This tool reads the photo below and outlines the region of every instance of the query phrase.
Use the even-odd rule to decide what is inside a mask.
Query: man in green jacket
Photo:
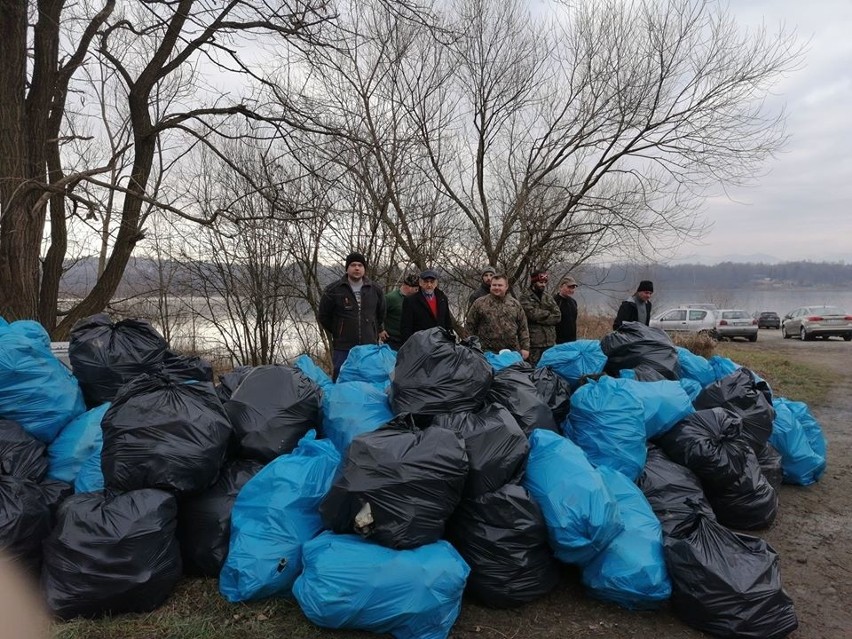
[[[546,289],[549,277],[546,271],[536,270],[531,275],[531,286],[523,292],[520,300],[527,318],[530,340],[530,348],[529,363],[536,365],[540,359],[543,352],[555,344],[556,338],[556,327],[561,319],[561,312],[554,298],[546,293]]]
[[[398,350],[403,342],[401,335],[401,319],[403,302],[404,298],[419,291],[419,279],[417,274],[411,273],[405,275],[399,287],[385,295],[386,306],[385,329],[388,334],[387,344],[391,346],[394,350]]]

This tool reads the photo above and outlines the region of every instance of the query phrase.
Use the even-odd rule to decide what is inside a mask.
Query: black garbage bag
[[[75,492],[73,485],[57,480],[45,480],[39,484],[39,488],[46,503],[50,510],[52,526],[59,508],[63,502]]]
[[[680,378],[681,372],[676,348],[669,337],[663,330],[647,326],[639,322],[625,322],[615,331],[609,333],[601,339],[601,349],[608,359],[603,372],[617,378],[621,369],[633,369],[640,367],[653,369],[662,375],[665,379],[676,380]]]
[[[570,408],[571,387],[568,381],[554,372],[550,366],[532,369],[528,374],[535,387],[540,398],[544,400],[551,410],[554,421],[557,425],[561,424],[569,414]]]
[[[715,519],[713,510],[705,495],[699,479],[691,470],[670,460],[660,448],[649,445],[644,471],[636,481],[662,525],[664,536],[670,534],[673,529],[696,511]]]
[[[234,428],[234,434],[239,444],[239,457],[253,459],[266,463],[279,456],[293,451],[302,437],[311,429],[319,430],[322,420],[321,412],[322,392],[319,386],[297,369],[288,366],[271,365],[255,367],[242,381],[225,405],[225,410]]]
[[[214,380],[212,364],[208,361],[200,357],[184,355],[170,350],[166,350],[161,367],[162,371],[171,376],[185,381],[192,380],[212,383]]]
[[[528,439],[509,411],[499,404],[490,404],[477,413],[454,413],[435,416],[431,426],[453,430],[464,440],[469,466],[464,492],[467,497],[474,497],[494,491],[513,480],[519,479],[524,469],[529,451]]]
[[[216,392],[223,404],[229,400],[236,389],[242,381],[254,368],[250,366],[240,366],[232,370],[219,376],[219,383],[216,387]]]
[[[457,343],[453,334],[441,327],[415,332],[398,351],[390,389],[391,405],[394,414],[432,415],[451,412],[474,412],[482,408],[492,381],[493,370],[480,349],[478,339],[473,338]]]
[[[782,458],[781,454],[768,442],[757,455],[757,457],[762,473],[770,484],[776,491],[780,488],[783,479]]]
[[[390,548],[409,549],[435,542],[443,536],[446,523],[460,501],[468,469],[468,460],[463,440],[454,432],[443,428],[407,429],[402,419],[396,419],[388,427],[356,436],[348,448],[344,464],[320,508],[323,524],[338,533],[355,533]]]
[[[740,530],[755,530],[769,527],[777,515],[778,500],[776,492],[763,476],[756,455],[742,434],[742,422],[739,416],[724,408],[697,410],[655,441],[671,460],[692,470],[700,479],[706,496],[721,524]]]
[[[539,395],[535,386],[530,378],[529,369],[522,363],[518,365],[512,365],[504,368],[494,374],[492,383],[487,395],[487,402],[503,404],[515,418],[525,433],[529,434],[534,429],[539,428],[556,432],[560,432],[549,406]]]
[[[52,523],[50,509],[37,483],[28,479],[0,475],[0,549],[6,555],[16,560],[27,570],[36,575],[42,560],[42,542],[50,532]]]
[[[201,494],[185,498],[180,501],[177,532],[185,574],[201,576],[218,577],[228,553],[231,527],[231,512],[238,493],[249,480],[263,468],[263,464],[254,460],[236,460],[226,464],[215,484]]]
[[[651,365],[645,364],[640,364],[632,369],[632,376],[638,381],[648,382],[661,381],[668,379],[664,375]]]
[[[711,487],[705,482],[705,493],[713,508],[719,523],[737,530],[761,530],[770,527],[776,518],[779,504],[777,493],[763,474],[755,453],[749,449],[744,470],[736,482],[725,486],[715,484]]]
[[[41,481],[45,478],[48,468],[47,448],[45,444],[26,432],[16,421],[0,419],[0,476],[8,476],[31,480],[37,482]]]
[[[184,494],[203,491],[215,481],[225,458],[231,427],[211,382],[182,382],[162,373],[139,376],[121,389],[102,419],[103,441],[101,464],[105,486],[110,489],[124,491],[146,488],[158,488]]]
[[[543,597],[558,584],[560,577],[558,565],[549,546],[547,527],[540,509],[523,486],[508,484],[495,491],[463,500],[448,524],[447,537],[463,557],[471,569],[465,590],[484,605],[494,608],[512,608]]]
[[[151,611],[163,603],[170,595],[181,576],[181,560],[178,542],[175,536],[177,509],[175,496],[152,488],[118,494],[99,492],[76,494],[65,501],[59,511],[57,524],[44,544],[44,560],[41,583],[49,609],[60,618],[96,617],[104,614]]]
[[[690,469],[701,479],[708,497],[711,490],[717,487],[726,488],[738,482],[745,471],[748,455],[752,450],[742,434],[742,421],[738,415],[724,408],[714,408],[696,411],[681,421],[668,431],[654,440],[670,460]]]
[[[92,408],[113,400],[120,387],[140,374],[155,372],[163,361],[167,348],[166,340],[145,320],[129,319],[113,323],[107,314],[98,314],[78,321],[71,330],[68,354],[73,372],[79,383],[88,407]]]
[[[782,587],[777,554],[764,540],[729,531],[712,518],[696,513],[685,520],[664,539],[666,562],[672,584],[671,606],[675,614],[691,627],[717,636],[741,639],[781,639],[796,630],[798,623],[793,603]]]
[[[756,453],[760,451],[771,435],[775,413],[771,400],[771,392],[765,382],[757,380],[752,372],[745,368],[740,368],[716,382],[705,387],[693,403],[696,410],[718,407],[727,408],[740,416],[743,423],[743,433]]]

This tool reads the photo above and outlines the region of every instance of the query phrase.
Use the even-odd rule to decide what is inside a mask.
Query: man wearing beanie
[[[530,340],[530,352],[528,360],[530,364],[536,365],[544,351],[554,345],[556,340],[556,327],[561,319],[561,311],[555,300],[546,292],[547,284],[549,279],[546,271],[538,270],[531,273],[531,286],[522,293],[520,301],[526,315]]]
[[[653,294],[654,289],[652,281],[644,280],[639,283],[635,294],[621,303],[616,317],[613,324],[613,330],[617,330],[622,323],[631,321],[638,322],[648,325],[650,320],[652,306],[650,300]]]
[[[480,274],[481,278],[480,286],[472,293],[470,295],[468,299],[468,308],[479,298],[486,296],[490,293],[490,285],[492,277],[496,274],[496,269],[491,265],[484,267]]]
[[[367,261],[363,254],[354,251],[348,255],[345,261],[346,273],[342,278],[331,283],[325,290],[320,301],[317,317],[321,326],[328,334],[332,342],[333,380],[337,378],[340,369],[352,347],[364,344],[375,344],[387,338],[384,328],[386,309],[385,297],[381,287],[365,276]]]

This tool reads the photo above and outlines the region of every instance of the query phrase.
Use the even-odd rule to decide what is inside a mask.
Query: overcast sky
[[[713,198],[706,203],[704,214],[713,227],[700,245],[686,245],[677,253],[680,260],[710,262],[729,257],[740,261],[749,256],[766,255],[783,261],[801,259],[852,262],[852,34],[852,0],[730,0],[730,10],[737,19],[751,26],[764,21],[771,31],[781,23],[795,29],[802,41],[809,41],[802,68],[781,81],[774,91],[786,105],[789,142],[781,154],[765,166],[767,173],[753,186],[732,191],[731,198]]]

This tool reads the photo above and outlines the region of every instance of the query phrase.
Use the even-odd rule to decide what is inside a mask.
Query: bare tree
[[[783,113],[765,102],[770,86],[798,63],[799,51],[791,34],[742,33],[716,2],[697,0],[613,0],[563,3],[533,16],[520,0],[459,0],[447,3],[440,31],[396,19],[379,3],[360,2],[341,12],[349,21],[347,45],[312,58],[312,81],[304,82],[302,111],[319,102],[326,117],[313,120],[314,126],[352,151],[336,155],[352,162],[350,170],[389,208],[375,207],[374,214],[397,234],[401,248],[415,264],[422,258],[417,230],[424,208],[406,197],[403,185],[430,185],[438,203],[433,215],[449,212],[438,227],[450,231],[432,256],[467,277],[473,264],[494,263],[518,278],[530,269],[559,262],[578,264],[595,255],[635,254],[648,257],[705,231],[698,210],[708,191],[749,180],[784,142]]]

